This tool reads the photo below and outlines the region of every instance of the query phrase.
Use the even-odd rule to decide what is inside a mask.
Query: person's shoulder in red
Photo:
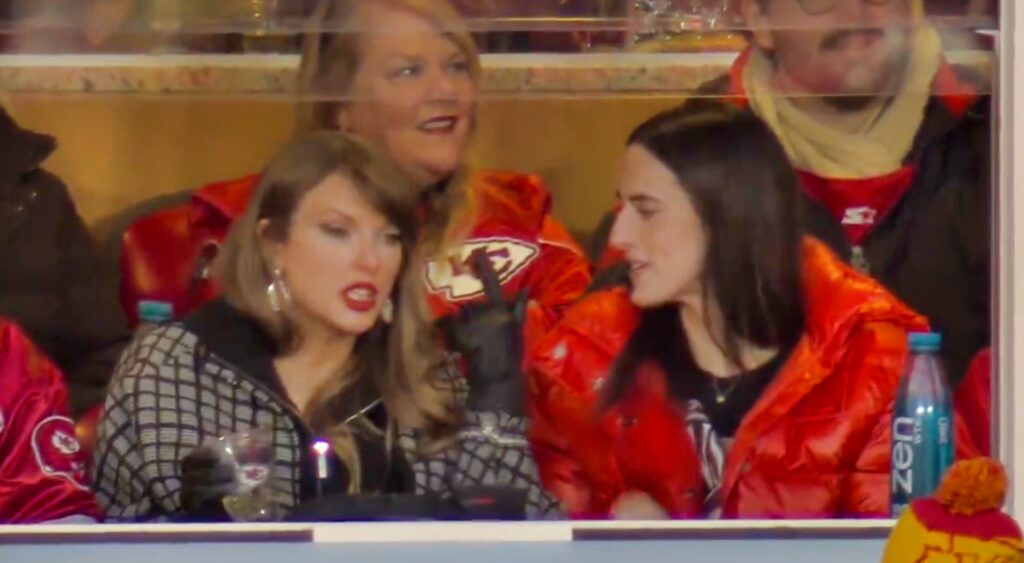
[[[483,297],[483,286],[468,266],[476,252],[486,252],[498,276],[504,298],[512,300],[522,291],[526,292],[540,314],[530,316],[537,327],[530,332],[535,335],[545,333],[561,316],[566,308],[581,296],[591,282],[590,265],[583,252],[570,234],[551,214],[551,194],[538,176],[502,171],[477,171],[471,175],[468,189],[474,212],[471,226],[460,249],[457,259],[444,264],[436,261],[429,263],[426,278],[436,313],[441,316],[458,310],[461,305]]]
[[[806,238],[804,244],[802,273],[806,315],[805,322],[805,336],[799,348],[804,348],[823,366],[833,365],[851,352],[851,346],[856,343],[856,338],[871,335],[876,336],[870,340],[886,352],[894,352],[900,370],[907,350],[907,332],[927,330],[927,321],[890,293],[876,280],[860,273],[844,262],[822,243],[812,238]],[[900,374],[887,369],[883,371],[887,378],[898,379]],[[878,332],[874,323],[881,323],[882,331]],[[885,328],[896,328],[893,333]]]
[[[909,348],[908,333],[930,331],[928,320],[891,293],[878,281],[857,271],[841,260],[826,245],[808,237],[805,242],[803,275],[807,315],[804,341],[811,350],[803,369],[833,369],[832,379],[841,378],[854,393],[845,399],[862,397],[866,400],[873,398],[877,404],[891,403],[895,398],[897,385],[902,377]],[[979,453],[959,414],[956,418],[957,458],[972,457]],[[883,436],[885,461],[887,469],[889,429],[886,422]]]
[[[543,484],[561,503],[567,514],[574,518],[605,518],[614,499],[628,486],[620,472],[608,439],[611,435],[600,425],[599,414],[602,386],[610,374],[613,364],[638,324],[640,312],[631,302],[626,289],[618,287],[591,292],[569,308],[562,319],[528,354],[528,387],[535,420],[543,420],[545,424],[531,428],[530,440]]]
[[[639,322],[640,311],[629,299],[628,291],[621,286],[593,292],[585,296],[567,310],[563,318],[552,330],[530,353],[531,376],[539,389],[545,389],[553,385],[563,387],[565,392],[587,398],[588,402],[594,402],[597,398],[595,391],[607,377],[614,361],[625,346]]]
[[[31,523],[59,521],[95,521],[99,513],[89,489],[87,477],[88,465],[84,450],[76,438],[74,422],[68,416],[67,393],[61,372],[35,347],[16,325],[0,318],[0,523]]]
[[[169,205],[145,212],[134,218],[120,236],[121,298],[122,305],[133,327],[141,322],[180,317],[215,295],[216,291],[209,274],[211,263],[232,222],[243,212],[256,186],[258,175],[248,175],[235,179],[210,183],[193,192],[183,201],[172,201]]]
[[[740,517],[799,517],[810,518],[847,517],[886,517],[889,513],[891,413],[908,352],[908,333],[928,330],[928,321],[886,290],[879,282],[854,270],[823,244],[809,237],[805,242],[802,274],[806,314],[804,334],[781,373],[742,424],[733,446],[739,456],[752,455],[750,474],[736,468],[726,482],[738,491],[726,510]],[[779,474],[787,464],[796,469],[789,476],[754,486],[760,476]],[[771,448],[786,447],[801,443],[798,453],[775,456]],[[830,480],[838,474],[843,482],[838,485]]]

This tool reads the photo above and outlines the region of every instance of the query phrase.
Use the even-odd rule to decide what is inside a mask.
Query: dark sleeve
[[[975,312],[973,318],[977,320],[971,331],[972,337],[964,342],[961,349],[951,349],[947,351],[952,380],[958,382],[964,375],[971,359],[982,349],[992,344],[990,331],[992,300],[991,292],[992,244],[992,200],[995,187],[993,180],[990,136],[991,124],[986,101],[967,112],[968,132],[965,143],[957,147],[966,157],[971,159],[964,183],[959,191],[956,207],[961,211],[955,215],[954,224],[972,284],[969,289],[969,297]]]
[[[48,191],[57,194],[54,209],[58,211],[62,259],[60,266],[62,275],[62,321],[57,332],[60,344],[60,361],[69,389],[69,402],[73,414],[77,416],[90,407],[101,403],[117,359],[130,337],[126,319],[117,296],[117,272],[115,266],[101,256],[74,205],[65,186],[56,177],[46,174],[51,184]]]
[[[990,317],[990,291],[992,239],[992,229],[991,204],[995,187],[993,180],[993,165],[991,149],[991,121],[989,111],[984,111],[976,115],[972,114],[969,118],[973,120],[971,145],[975,152],[975,160],[978,167],[977,176],[980,181],[967,192],[967,197],[973,200],[968,203],[974,211],[969,217],[965,217],[967,224],[961,226],[967,245],[971,265],[979,275],[979,285],[978,306],[986,310],[986,317]]]

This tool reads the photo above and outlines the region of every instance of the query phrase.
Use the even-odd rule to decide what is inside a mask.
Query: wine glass
[[[280,520],[281,510],[272,497],[271,477],[275,457],[271,431],[264,428],[254,428],[222,436],[217,439],[215,446],[224,458],[235,465],[237,490],[223,499],[223,506],[233,520],[241,522],[263,522]]]

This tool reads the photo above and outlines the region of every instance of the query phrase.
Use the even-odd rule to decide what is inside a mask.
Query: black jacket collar
[[[271,335],[254,319],[231,305],[222,297],[205,304],[184,318],[182,322],[186,329],[195,334],[208,351],[244,373],[242,374],[275,391],[286,404],[291,404],[277,374],[273,361],[278,352],[277,344]],[[372,382],[367,382],[350,391],[337,407],[352,416],[364,409],[379,396]]]
[[[184,318],[182,322],[186,329],[195,334],[206,349],[241,371],[243,375],[253,379],[277,392],[284,400],[287,396],[277,376],[273,363],[273,359],[277,353],[277,346],[274,340],[257,321],[229,304],[225,299],[219,298],[205,304]]]

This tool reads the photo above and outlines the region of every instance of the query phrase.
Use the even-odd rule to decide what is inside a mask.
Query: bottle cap
[[[174,309],[173,304],[165,301],[141,300],[137,304],[137,314],[139,319],[144,322],[159,324],[163,323],[172,319],[174,315]]]
[[[913,332],[909,334],[909,347],[912,352],[919,352],[938,351],[942,343],[942,335],[938,333]]]

